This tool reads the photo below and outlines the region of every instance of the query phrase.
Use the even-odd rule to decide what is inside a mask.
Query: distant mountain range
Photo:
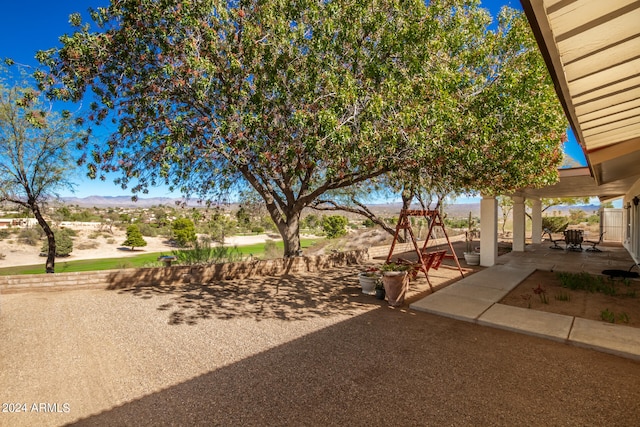
[[[95,207],[104,208],[111,207],[116,208],[120,207],[135,208],[147,208],[155,206],[175,206],[180,203],[185,199],[179,198],[160,197],[140,198],[135,202],[128,196],[99,196],[95,195],[81,198],[75,197],[63,197],[59,199],[66,204],[73,205],[77,205],[81,207]],[[458,203],[446,205],[446,212],[449,217],[459,217],[466,216],[470,212],[476,217],[480,215],[480,203]],[[397,216],[401,208],[401,203],[388,203],[371,205],[369,207],[379,215],[388,216]],[[565,214],[572,209],[580,209],[589,214],[597,212],[599,205],[593,205],[575,206],[555,206],[545,211],[550,215],[556,212]],[[196,200],[190,200],[186,205],[194,207],[201,206]],[[233,209],[237,204],[228,205]],[[330,210],[325,213],[330,216]],[[420,208],[414,206],[415,210]]]
[[[61,197],[60,200],[66,204],[73,205],[77,205],[81,207],[119,207],[144,208],[163,205],[168,206],[174,206],[184,199],[178,198],[160,197],[140,198],[136,201],[133,201],[130,196],[101,196],[95,195],[81,198],[77,197]],[[190,202],[189,205],[197,206],[197,202]]]

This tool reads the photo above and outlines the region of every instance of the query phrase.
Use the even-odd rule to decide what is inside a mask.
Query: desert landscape
[[[99,232],[97,226],[81,229],[76,229],[77,235],[74,239],[74,249],[70,256],[62,258],[57,258],[57,261],[71,261],[88,259],[111,258],[118,258],[138,255],[142,253],[164,252],[169,253],[177,248],[165,237],[144,237],[147,245],[141,248],[137,248],[133,251],[129,248],[123,247],[122,243],[126,240],[126,231],[114,227],[112,232]],[[0,241],[0,268],[24,265],[45,264],[45,257],[40,256],[40,245],[33,246],[19,242],[11,237]],[[274,238],[263,233],[249,236],[235,236],[225,239],[225,245],[234,246],[250,245],[257,243],[261,243]]]

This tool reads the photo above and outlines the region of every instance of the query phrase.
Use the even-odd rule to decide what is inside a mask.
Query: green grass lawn
[[[139,255],[126,257],[95,259],[72,261],[64,261],[64,258],[57,258],[55,266],[56,273],[69,272],[77,272],[107,270],[115,269],[149,267],[163,265],[156,259],[162,255],[171,255],[171,251],[164,252],[142,253]],[[45,274],[45,257],[42,264],[34,265],[0,268],[0,275]],[[244,256],[252,255],[259,258],[264,257],[264,243],[237,247],[237,250]],[[317,242],[317,239],[301,239],[301,245],[303,249],[310,247]],[[284,246],[282,241],[277,241],[276,246],[282,250]]]

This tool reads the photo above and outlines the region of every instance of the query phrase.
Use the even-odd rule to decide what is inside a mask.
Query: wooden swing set
[[[418,264],[413,273],[417,275],[419,270],[424,272],[431,291],[433,292],[433,288],[428,276],[429,269],[437,270],[445,258],[454,260],[461,275],[464,279],[464,274],[451,242],[446,232],[445,226],[440,214],[439,205],[434,209],[420,210],[402,209],[399,217],[394,236],[386,262],[389,263],[393,255],[393,252],[401,230],[407,230],[410,236],[418,258]],[[429,229],[423,247],[419,247],[411,226],[410,217],[424,217],[429,222]],[[442,250],[427,252],[427,247],[434,230],[436,227],[441,228],[448,245],[450,252],[449,254],[446,249]],[[408,261],[400,259],[399,262],[404,263],[408,263]]]

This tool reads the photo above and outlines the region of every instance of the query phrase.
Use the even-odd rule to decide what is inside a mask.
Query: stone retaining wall
[[[385,245],[358,250],[319,256],[305,256],[285,259],[263,260],[203,266],[182,266],[128,269],[87,272],[8,276],[0,276],[0,293],[18,292],[38,289],[43,290],[85,289],[89,288],[100,289],[117,289],[140,285],[161,285],[165,284],[202,283],[207,281],[241,279],[249,277],[270,276],[318,271],[338,266],[358,264],[371,259],[384,260],[389,253],[390,245]],[[414,251],[413,243],[396,243],[393,255]],[[446,243],[446,239],[435,239],[434,244]],[[451,241],[460,240],[460,236],[454,236]],[[417,242],[420,246],[424,242]]]
[[[317,271],[338,266],[358,264],[368,260],[370,256],[367,249],[318,256],[314,256],[220,264],[205,266],[182,266],[128,269],[87,272],[26,275],[0,276],[0,293],[20,292],[34,290],[94,289],[117,289],[143,285],[181,284],[188,283],[204,283],[209,281],[239,279],[261,276],[272,276]]]
[[[143,285],[154,285],[196,283],[205,283],[209,281],[240,279],[249,277],[272,276],[318,271],[338,266],[358,264],[371,259],[384,260],[389,253],[390,245],[384,245],[358,250],[318,256],[306,256],[284,259],[262,260],[204,266],[182,266],[126,269],[85,272],[27,275],[0,276],[0,293],[21,292],[33,290],[96,289],[117,289]],[[393,255],[414,251],[413,243],[396,243]],[[437,239],[434,244],[447,242],[443,239]],[[453,237],[452,241],[459,240]]]

